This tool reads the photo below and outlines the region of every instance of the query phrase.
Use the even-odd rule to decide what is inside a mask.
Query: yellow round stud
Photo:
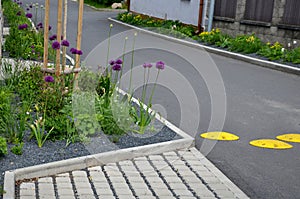
[[[214,140],[227,141],[234,141],[239,139],[239,137],[233,134],[226,132],[206,132],[208,133],[204,133],[200,135],[202,138]]]
[[[264,148],[275,149],[289,149],[293,147],[293,146],[289,144],[278,140],[268,139],[261,139],[259,140],[254,140],[249,143],[253,146]]]
[[[285,135],[280,135],[276,137],[279,141],[280,140],[290,142],[295,142],[300,143],[300,134],[283,134]]]

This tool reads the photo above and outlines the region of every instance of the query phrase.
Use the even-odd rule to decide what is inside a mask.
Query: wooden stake
[[[67,38],[67,0],[65,0],[64,3],[64,19],[63,34],[63,39],[66,40]],[[62,65],[62,71],[66,70],[65,69],[66,63],[66,47],[63,48]]]
[[[49,6],[50,0],[45,0],[45,10],[44,27],[44,56],[43,67],[46,68],[47,68],[48,62],[48,44],[49,40],[48,42],[49,34]]]
[[[81,49],[81,45],[82,29],[83,12],[84,4],[84,0],[79,0],[79,5],[78,20],[78,24],[77,41],[77,50],[80,50]],[[79,68],[80,66],[80,55],[76,55],[76,59],[75,68]],[[78,74],[75,74],[75,78],[77,78]]]
[[[58,0],[58,6],[57,23],[57,42],[61,43],[61,39],[62,25],[62,2],[63,2],[62,0]],[[57,77],[60,75],[60,50],[56,50],[56,73],[55,73]]]

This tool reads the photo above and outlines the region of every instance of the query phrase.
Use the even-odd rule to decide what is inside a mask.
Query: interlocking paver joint
[[[17,194],[17,199],[37,198],[40,199],[44,198],[73,199],[93,199],[91,198],[100,199],[130,199],[134,198],[139,199],[146,199],[150,198],[161,199],[173,198],[178,199],[182,198],[186,199],[193,198],[247,198],[247,196],[236,187],[232,185],[231,181],[215,169],[206,161],[202,161],[203,158],[199,152],[199,157],[197,157],[198,152],[188,151],[176,151],[165,153],[158,155],[153,155],[108,164],[65,173],[49,177],[39,178],[38,180],[26,181],[16,186]]]

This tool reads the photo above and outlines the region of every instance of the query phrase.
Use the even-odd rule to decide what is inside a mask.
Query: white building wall
[[[159,18],[165,19],[165,18],[173,20],[178,20],[186,24],[191,24],[197,26],[198,24],[199,8],[200,4],[200,0],[131,0],[130,9],[131,11],[136,12],[142,14],[148,15]]]

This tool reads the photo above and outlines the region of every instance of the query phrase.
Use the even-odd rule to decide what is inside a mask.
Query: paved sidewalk
[[[97,198],[102,199],[108,199],[112,198],[127,199],[135,198],[144,199],[161,198],[165,199],[172,198],[182,198],[186,199],[199,198],[249,198],[237,187],[200,153],[194,148],[189,149],[191,150],[167,152],[160,155],[153,155],[136,158],[132,160],[123,161],[85,169],[85,170],[74,171],[53,176],[40,178],[36,181],[24,182],[17,186],[17,198],[26,199],[40,198],[51,199],[51,198],[72,199],[82,198],[87,199]]]

